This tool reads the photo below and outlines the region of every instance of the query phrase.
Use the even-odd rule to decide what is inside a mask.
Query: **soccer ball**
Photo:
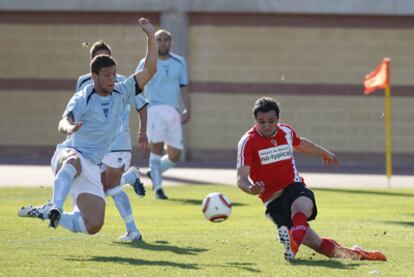
[[[221,193],[215,192],[216,193],[211,193],[207,195],[204,199],[202,203],[202,211],[206,219],[210,220],[212,222],[216,223],[225,221],[230,215],[232,210],[232,205],[229,199],[225,195]]]

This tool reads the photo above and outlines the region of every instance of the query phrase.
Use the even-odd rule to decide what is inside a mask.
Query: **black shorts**
[[[315,198],[313,192],[306,187],[305,184],[299,182],[295,182],[286,187],[283,191],[282,195],[270,202],[267,206],[265,214],[272,219],[275,224],[279,227],[286,226],[290,229],[293,224],[291,218],[291,207],[296,198],[301,196],[305,196],[311,199],[313,203],[313,210],[311,216],[307,219],[310,221],[316,218],[317,212],[317,208]]]

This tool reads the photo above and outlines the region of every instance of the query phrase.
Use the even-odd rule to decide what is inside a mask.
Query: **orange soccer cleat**
[[[361,260],[381,261],[385,261],[387,260],[384,254],[378,251],[368,251],[363,249],[359,246],[354,246],[350,249],[353,250],[359,256]]]

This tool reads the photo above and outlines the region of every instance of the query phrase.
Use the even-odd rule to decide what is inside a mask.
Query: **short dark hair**
[[[94,42],[91,47],[90,50],[90,58],[91,60],[95,57],[97,52],[102,50],[110,52],[109,53],[110,56],[112,52],[110,47],[108,44],[101,40],[97,40],[99,41]]]
[[[256,120],[258,112],[262,112],[265,113],[274,110],[277,117],[278,118],[279,118],[280,112],[279,103],[274,99],[270,97],[260,97],[255,103],[252,111]]]
[[[95,56],[92,60],[90,64],[90,67],[91,73],[99,74],[99,71],[103,68],[107,67],[116,66],[117,64],[115,60],[110,56],[102,54],[102,55]]]

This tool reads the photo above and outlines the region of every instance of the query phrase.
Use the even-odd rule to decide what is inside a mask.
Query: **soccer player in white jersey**
[[[135,97],[156,72],[157,47],[155,42],[154,29],[149,20],[141,17],[138,23],[147,36],[147,52],[144,68],[120,83],[116,83],[116,62],[112,57],[105,55],[98,55],[91,62],[91,73],[93,80],[93,86],[87,86],[72,97],[67,106],[59,125],[59,131],[67,135],[66,141],[58,145],[51,162],[52,168],[55,175],[53,194],[53,207],[45,212],[49,220],[49,225],[55,229],[59,224],[73,232],[81,232],[89,234],[96,234],[102,227],[104,222],[105,204],[105,195],[101,182],[100,165],[106,153],[108,153],[117,134],[117,130],[124,111],[128,104],[136,106]],[[63,212],[63,204],[70,190],[75,207],[71,213]]]
[[[187,87],[188,83],[187,65],[184,58],[170,51],[172,37],[170,32],[161,28],[155,33],[158,49],[158,59],[157,66],[158,70],[156,74],[145,87],[144,90],[149,102],[148,115],[148,126],[147,131],[150,144],[150,152],[149,165],[150,169],[148,176],[151,178],[156,198],[161,199],[167,199],[162,186],[162,173],[175,166],[179,159],[183,148],[183,143],[182,124],[187,123],[190,119],[191,112],[190,101]],[[136,72],[144,67],[145,61],[141,60],[137,67]],[[163,156],[164,144],[165,142],[167,153]],[[181,98],[185,108],[181,110]]]
[[[126,226],[126,234],[118,238],[122,241],[131,241],[140,239],[141,235],[135,223],[129,199],[126,193],[122,190],[122,186],[127,183],[131,184],[139,197],[145,196],[145,189],[139,177],[139,170],[135,167],[130,167],[132,146],[129,128],[129,122],[130,104],[124,111],[118,131],[118,133],[109,153],[106,154],[102,162],[101,171],[102,184],[107,195],[112,197],[120,214],[124,221]],[[137,109],[141,123],[138,135],[138,141],[141,148],[146,149],[148,145],[148,141],[146,133],[147,121],[147,100],[141,93],[136,96],[137,104]],[[110,46],[101,40],[92,44],[90,51],[90,55],[91,61],[95,56],[103,54],[111,56],[112,52]],[[79,77],[75,91],[79,91],[88,85],[92,84],[92,76],[90,72]],[[116,82],[119,83],[126,79],[124,75],[116,74]]]

